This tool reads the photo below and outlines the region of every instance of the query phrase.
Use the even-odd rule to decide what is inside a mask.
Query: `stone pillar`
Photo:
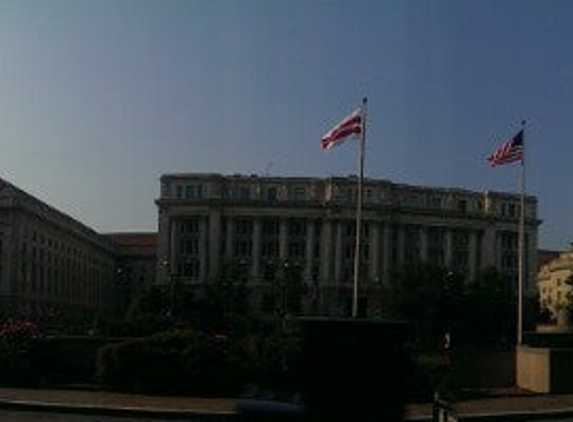
[[[482,242],[481,249],[482,255],[481,260],[483,268],[488,268],[493,267],[497,268],[497,263],[495,259],[496,255],[496,240],[495,231],[492,226],[487,226],[485,230],[482,238]]]
[[[383,277],[383,284],[388,285],[390,276],[391,250],[391,225],[388,223],[384,223],[382,230],[382,263],[383,267],[382,271]]]
[[[341,283],[342,275],[342,263],[343,259],[342,250],[342,238],[343,224],[342,220],[338,220],[335,225],[336,229],[335,234],[335,259],[334,257],[335,274],[334,278],[335,280],[335,284],[338,285]]]
[[[444,263],[446,268],[450,269],[452,266],[453,261],[452,258],[453,254],[452,235],[452,230],[448,228],[447,227],[444,231]]]
[[[308,219],[306,223],[307,227],[306,247],[306,251],[304,277],[304,281],[309,284],[312,283],[312,272],[314,253],[315,226],[314,220]]]
[[[320,245],[321,249],[320,257],[321,261],[320,275],[322,283],[322,285],[332,285],[332,275],[331,271],[332,257],[332,221],[330,220],[324,219],[322,224],[323,226]]]
[[[422,263],[427,263],[428,259],[428,238],[427,227],[425,226],[420,226],[419,228],[420,244],[419,243],[420,249],[420,253],[419,258]]]
[[[211,210],[209,217],[209,230],[207,234],[209,247],[208,259],[209,265],[209,278],[214,279],[218,277],[220,270],[220,255],[221,233],[220,224],[221,226],[221,218],[220,211],[216,210]]]
[[[178,266],[179,262],[178,255],[179,257],[177,239],[180,237],[178,236],[180,229],[180,221],[177,219],[171,218],[169,222],[169,258],[166,276],[164,280],[165,283],[171,283],[171,274],[176,274],[179,270]]]
[[[370,279],[374,282],[379,282],[382,276],[380,270],[380,222],[376,221],[372,221],[371,224],[372,229],[371,246],[371,252]]]
[[[477,233],[474,229],[469,232],[469,249],[468,253],[469,267],[469,271],[470,281],[474,280],[477,274],[478,269],[477,268]]]
[[[262,223],[260,218],[255,218],[253,222],[252,253],[252,257],[253,261],[251,279],[253,283],[257,283],[260,278],[260,268],[261,246],[261,233]]]
[[[229,216],[228,215],[226,225],[226,231],[225,254],[225,259],[228,264],[233,260],[234,254],[233,249],[234,251],[234,221],[233,217]]]
[[[279,224],[279,257],[282,263],[288,258],[287,243],[287,228],[288,230],[287,223],[288,223],[286,218],[281,218]]]
[[[199,219],[199,258],[200,262],[199,273],[199,281],[204,284],[207,280],[207,260],[208,244],[207,240],[208,222],[208,216],[200,216]]]
[[[524,276],[524,295],[529,296],[534,296],[537,292],[536,278],[537,274],[537,252],[538,236],[537,229],[535,228],[528,230],[526,226],[525,231],[526,240],[525,245],[525,256],[526,270]]]
[[[397,260],[396,264],[398,268],[402,267],[404,263],[404,227],[400,225],[395,225],[394,228],[398,230],[397,243],[398,241],[397,249],[398,253],[397,256]]]

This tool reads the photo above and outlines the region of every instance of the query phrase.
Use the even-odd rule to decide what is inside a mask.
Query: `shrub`
[[[301,338],[295,335],[277,335],[266,337],[253,335],[244,338],[241,343],[241,353],[243,353],[242,370],[249,382],[263,388],[279,392],[296,392],[299,386],[301,347]]]
[[[41,338],[35,341],[32,353],[32,358],[40,376],[44,381],[53,382],[76,383],[88,383],[93,382],[95,369],[95,361],[98,350],[107,343],[118,340],[99,337],[77,336],[51,336]]]
[[[235,350],[234,342],[225,337],[209,336],[203,333],[189,330],[178,330],[152,336],[147,338],[130,340],[124,342],[103,347],[98,353],[96,365],[96,376],[103,386],[111,389],[133,391],[161,393],[226,394],[237,392],[240,385],[240,379]]]
[[[0,381],[7,384],[16,385],[27,385],[33,383],[36,379],[36,369],[32,357],[33,344],[35,340],[41,336],[40,332],[36,324],[27,320],[7,320],[0,328]]]

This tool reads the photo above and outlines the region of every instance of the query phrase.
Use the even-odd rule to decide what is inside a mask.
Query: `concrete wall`
[[[547,393],[551,391],[550,374],[550,349],[546,348],[535,348],[524,346],[517,348],[517,385],[521,388],[537,392]]]
[[[524,346],[517,349],[517,381],[519,387],[533,391],[543,393],[569,393],[573,392],[573,349],[569,348],[536,348]]]

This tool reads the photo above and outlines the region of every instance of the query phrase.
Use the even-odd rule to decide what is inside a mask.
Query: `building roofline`
[[[321,182],[336,181],[340,182],[347,181],[352,181],[358,178],[355,174],[346,176],[334,175],[324,177],[314,176],[270,176],[254,174],[234,174],[212,173],[167,173],[160,176],[161,181],[168,179],[187,179],[185,178],[208,179],[255,180],[274,182],[277,181],[298,181]],[[391,181],[387,179],[365,178],[363,180],[365,185],[372,184],[386,184],[392,187],[415,190],[432,190],[438,192],[460,194],[465,194],[515,198],[520,196],[520,193],[511,192],[484,190],[474,190],[467,188],[451,186],[438,186],[418,185]],[[537,201],[537,197],[532,195],[525,195],[527,201]]]
[[[30,201],[39,207],[39,209],[50,213],[56,217],[56,220],[52,222],[58,225],[58,219],[63,220],[60,222],[69,224],[74,228],[84,235],[94,236],[106,243],[109,243],[108,239],[103,238],[96,230],[88,226],[77,219],[67,214],[12,183],[7,181],[3,178],[0,178],[0,191],[7,188],[13,190],[14,193],[20,197],[16,199],[22,199]],[[16,202],[16,207],[25,208],[27,204],[20,202],[21,203]]]

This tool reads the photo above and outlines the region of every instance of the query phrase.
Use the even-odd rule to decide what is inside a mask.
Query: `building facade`
[[[94,316],[112,312],[115,301],[115,281],[116,275],[115,248],[112,243],[86,226],[37,199],[11,184],[0,179],[0,302],[3,315],[12,317],[23,316],[46,320],[55,319],[88,319]]]
[[[573,251],[561,252],[558,257],[549,261],[540,268],[537,279],[540,303],[541,308],[548,311],[555,320],[560,312],[559,311],[568,309],[573,302],[573,281],[571,277],[573,274]]]
[[[157,278],[158,283],[170,283],[175,277],[179,281],[198,285],[216,279],[224,265],[240,264],[248,274],[255,301],[265,302],[265,293],[284,265],[296,265],[300,270],[307,295],[320,313],[346,313],[350,308],[353,280],[357,178],[337,178],[260,177],[239,175],[229,176],[214,174],[169,174],[161,177],[161,194],[158,200],[159,224]],[[372,308],[374,293],[389,280],[393,271],[405,265],[422,262],[443,266],[473,279],[480,270],[492,267],[513,278],[517,276],[518,248],[519,195],[491,192],[480,193],[461,189],[423,187],[397,184],[382,180],[366,179],[364,183],[360,296],[361,308]],[[526,253],[526,292],[534,293],[537,255],[537,200],[527,196],[525,241]]]
[[[120,311],[126,309],[135,294],[150,287],[155,284],[156,266],[157,233],[145,232],[124,232],[107,234],[103,235],[114,244],[116,248],[117,284],[117,304]]]

